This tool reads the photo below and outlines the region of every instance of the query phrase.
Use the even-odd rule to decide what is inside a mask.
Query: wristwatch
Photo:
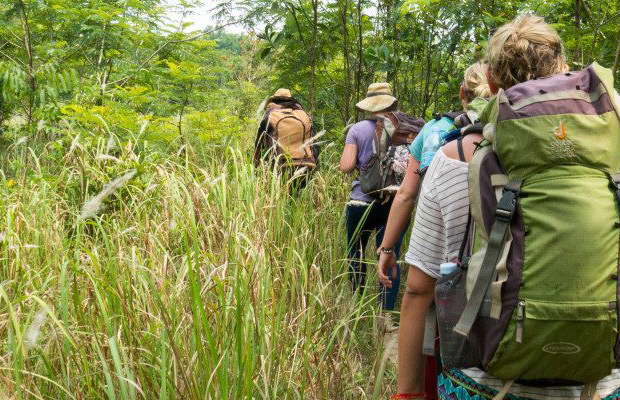
[[[394,247],[389,248],[381,247],[380,250],[381,252],[386,254],[390,254],[394,252]]]

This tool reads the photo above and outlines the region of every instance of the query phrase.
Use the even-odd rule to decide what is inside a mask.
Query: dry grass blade
[[[137,171],[135,170],[131,170],[122,176],[106,184],[100,192],[85,203],[79,216],[79,220],[83,220],[95,216],[99,211],[104,200],[123,186],[136,175]]]

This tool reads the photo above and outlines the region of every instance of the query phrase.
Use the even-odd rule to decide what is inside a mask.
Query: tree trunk
[[[187,138],[183,136],[183,132],[182,127],[183,117],[185,109],[189,104],[189,98],[191,93],[193,89],[193,83],[190,83],[189,88],[184,89],[185,97],[181,105],[181,107],[179,111],[179,116],[177,126],[179,136],[181,137],[185,144],[189,144]]]
[[[343,41],[344,71],[344,123],[348,125],[350,117],[350,80],[351,76],[350,65],[349,42],[348,37],[348,12],[349,0],[343,0],[341,11],[341,17]]]
[[[620,61],[620,28],[618,31],[618,35],[616,41],[617,41],[616,45],[615,56],[612,70],[614,78]]]
[[[399,66],[398,62],[399,58],[399,51],[398,30],[397,25],[398,21],[394,21],[393,26],[393,64],[392,66],[393,70],[391,70],[392,74],[392,80],[393,90],[394,96],[398,98],[399,94],[399,85],[398,76]]]
[[[97,63],[97,71],[98,81],[100,88],[99,100],[98,98],[95,105],[102,106],[105,94],[107,81],[107,69],[104,65],[104,57],[106,45],[107,33],[108,24],[106,23],[103,28],[103,36],[101,42],[99,51],[99,55]]]
[[[422,113],[426,114],[430,101],[431,93],[429,93],[430,84],[430,80],[432,75],[433,63],[433,42],[435,34],[435,20],[434,18],[431,24],[428,40],[428,47],[426,57],[426,67],[424,79],[424,84],[422,92],[423,98],[422,105],[423,103]]]
[[[29,92],[27,112],[28,126],[31,127],[33,119],[35,96],[36,86],[36,82],[34,64],[34,57],[32,47],[30,29],[25,5],[23,0],[19,0],[21,11],[22,25],[24,32],[24,42],[27,58],[27,77],[29,88]]]
[[[360,101],[362,77],[363,55],[363,51],[362,47],[363,43],[363,29],[362,0],[358,0],[357,5],[358,36],[357,39],[357,69],[355,77],[355,89],[356,103]],[[359,118],[359,111],[356,107],[355,112],[355,119],[358,120]]]
[[[581,46],[582,39],[581,28],[581,16],[580,18],[581,0],[575,0],[575,26],[577,35],[577,45],[575,49],[574,56],[574,62],[578,68],[574,69],[581,69],[582,62],[581,57],[582,57]]]
[[[415,81],[416,73],[416,67],[421,59],[421,52],[417,51],[417,47],[412,43],[410,47],[409,54],[413,54],[411,70],[408,76],[410,80],[410,89],[411,93],[409,99],[410,105],[414,107],[415,115],[420,116],[421,112],[419,103],[415,100],[417,100],[416,80]],[[417,32],[417,28],[419,25],[417,18],[414,27],[414,32]]]
[[[316,63],[317,55],[318,19],[318,4],[319,0],[312,0],[313,15],[312,38],[310,57],[311,67],[310,94],[311,109],[311,113],[314,114],[316,107]]]
[[[398,46],[397,33],[397,20],[391,15],[395,13],[393,6],[392,0],[386,0],[386,25],[384,31],[384,43],[392,43],[392,53],[391,51],[392,60],[388,60],[387,82],[391,84],[394,97],[397,97],[398,75],[398,69],[396,65],[391,63],[397,59]]]

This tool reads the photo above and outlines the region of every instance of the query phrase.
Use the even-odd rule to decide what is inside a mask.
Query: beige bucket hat
[[[361,111],[372,112],[378,112],[383,111],[391,107],[397,103],[397,99],[393,97],[391,87],[389,83],[373,83],[368,88],[367,93],[367,97],[363,100],[356,104],[356,108]]]
[[[269,96],[268,102],[271,102],[272,100],[281,99],[291,99],[292,97],[290,90],[285,88],[279,88],[270,98]]]

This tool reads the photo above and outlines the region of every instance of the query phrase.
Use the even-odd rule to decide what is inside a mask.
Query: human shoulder
[[[375,122],[370,120],[362,120],[350,126],[347,133],[347,141],[349,142],[356,139],[361,139],[367,136],[374,132],[375,126]]]
[[[423,182],[423,186],[426,186],[426,192],[432,197],[436,199],[441,198],[440,194],[445,189],[444,185],[447,179],[445,179],[459,175],[467,176],[468,164],[459,160],[458,159],[458,154],[455,159],[446,155],[446,145],[438,150],[430,164]]]
[[[367,130],[369,129],[374,130],[376,123],[374,120],[367,119],[359,121],[352,126],[352,130],[354,128],[357,130]]]
[[[462,142],[463,148],[465,155],[467,163],[471,158],[476,148],[477,143],[478,143],[482,140],[482,136],[478,134],[471,134],[463,137]],[[441,149],[446,158],[455,162],[461,162],[459,157],[458,148],[458,144],[457,140],[453,140],[442,147]]]

